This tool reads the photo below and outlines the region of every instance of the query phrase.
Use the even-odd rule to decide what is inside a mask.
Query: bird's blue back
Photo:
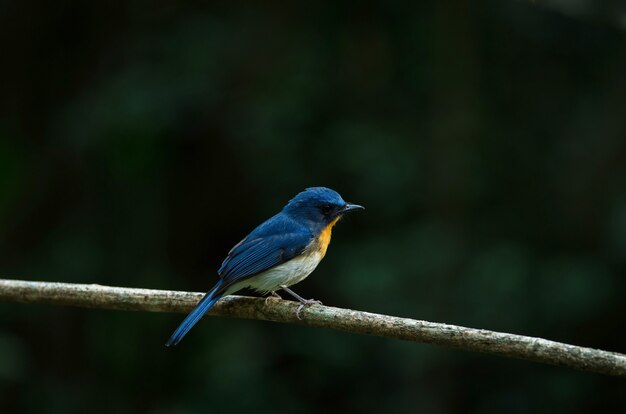
[[[253,276],[288,261],[302,253],[313,240],[315,236],[309,227],[297,221],[286,213],[282,211],[257,227],[231,250],[218,271],[220,277],[223,283],[221,291],[225,291],[232,284]]]

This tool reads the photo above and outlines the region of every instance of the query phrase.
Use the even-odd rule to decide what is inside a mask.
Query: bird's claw
[[[265,305],[269,304],[268,303],[268,300],[273,299],[282,299],[282,298],[277,292],[273,291],[271,291],[269,297],[268,295],[265,299]]]
[[[305,306],[314,305],[314,304],[321,305],[322,305],[322,302],[318,300],[312,299],[308,299],[301,303],[298,307],[296,311],[296,315],[299,320],[302,320],[301,313]]]

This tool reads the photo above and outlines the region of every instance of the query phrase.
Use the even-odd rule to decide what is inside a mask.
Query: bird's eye
[[[324,214],[327,214],[331,212],[333,208],[333,206],[329,204],[325,204],[323,205],[322,205],[321,209]]]

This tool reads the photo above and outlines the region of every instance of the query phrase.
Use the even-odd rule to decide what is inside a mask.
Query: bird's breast
[[[321,256],[320,260],[325,256],[327,249],[331,239],[332,233],[332,229],[339,219],[339,217],[328,224],[320,233],[312,243],[312,248],[318,251]]]

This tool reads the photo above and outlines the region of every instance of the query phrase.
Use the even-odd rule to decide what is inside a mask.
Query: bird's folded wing
[[[222,264],[218,272],[219,276],[224,282],[223,286],[224,290],[234,283],[248,278],[288,261],[302,253],[312,240],[312,234],[297,232],[253,238],[247,238],[234,247]]]

